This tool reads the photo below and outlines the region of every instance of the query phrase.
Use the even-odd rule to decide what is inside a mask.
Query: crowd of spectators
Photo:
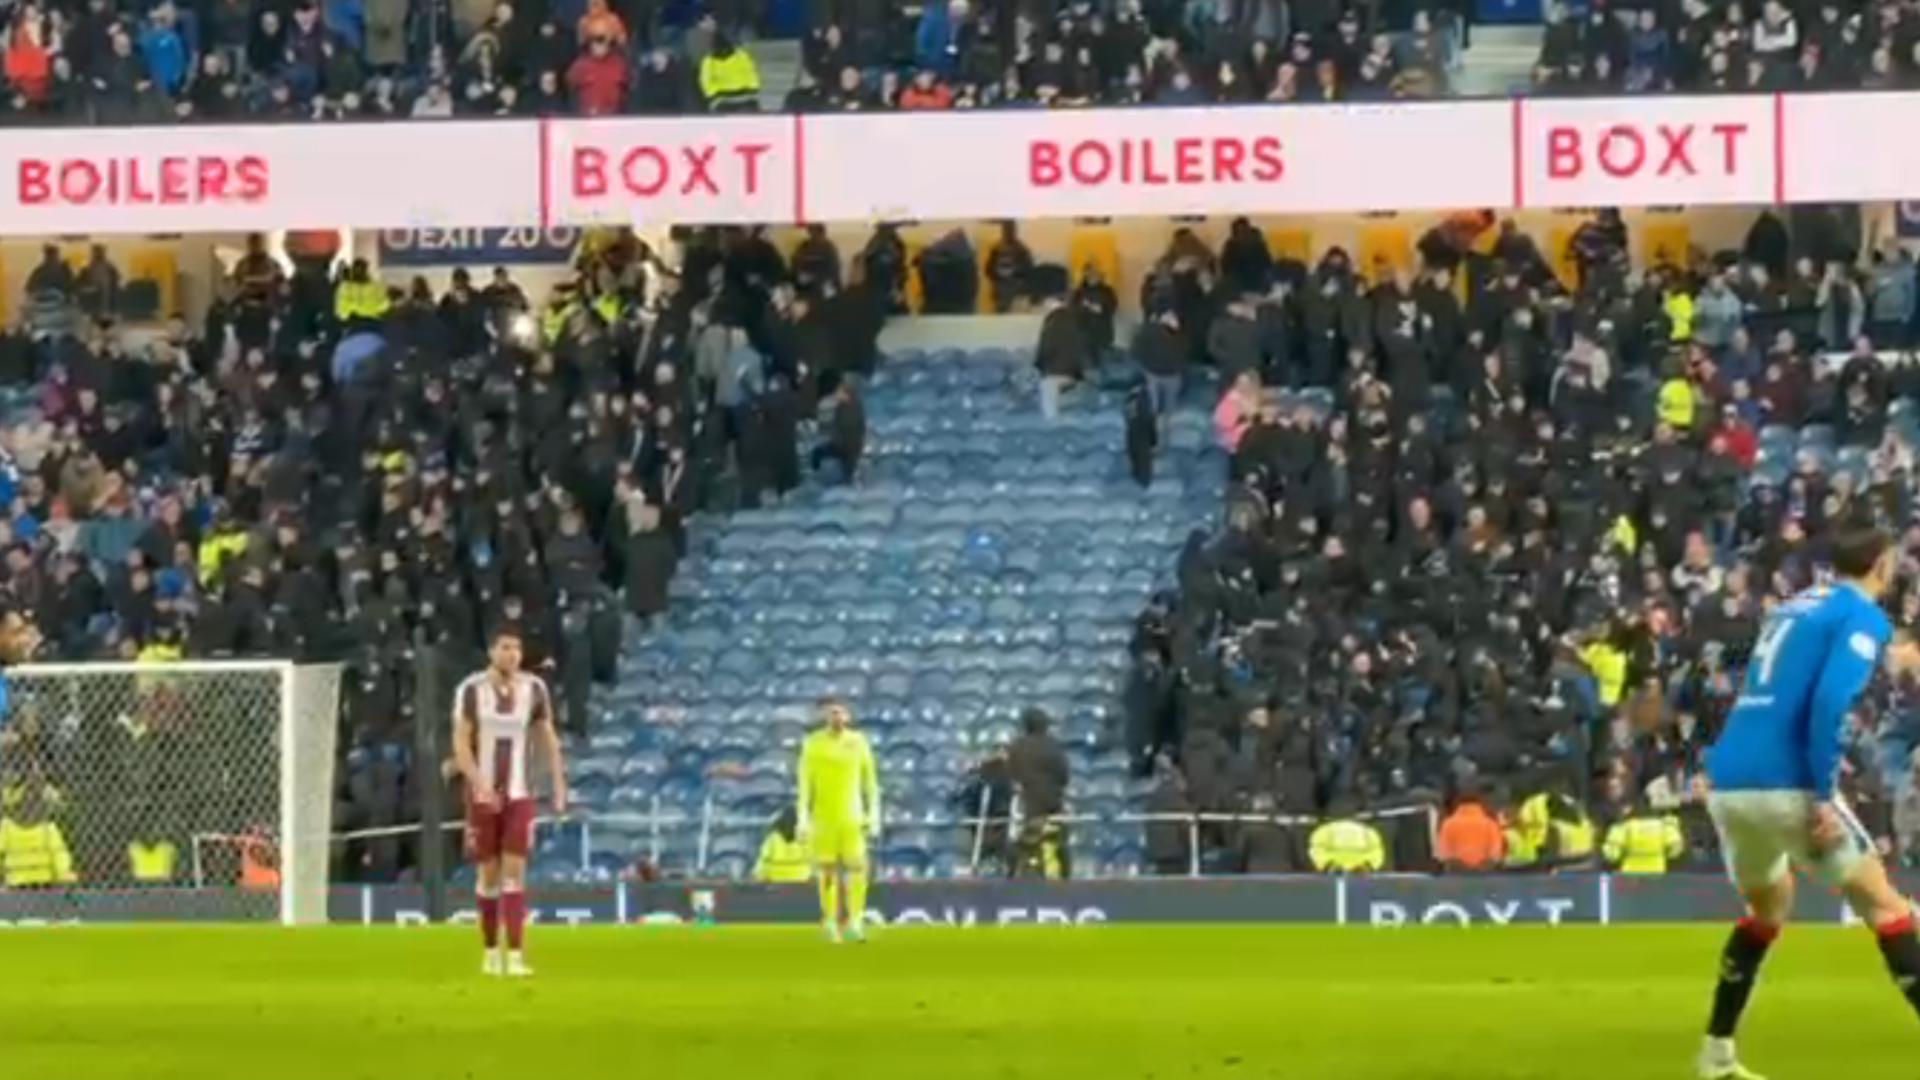
[[[344,662],[341,829],[411,821],[411,787],[436,775],[410,769],[419,649],[437,649],[454,674],[477,662],[485,633],[505,622],[522,628],[530,664],[557,688],[564,726],[583,731],[591,683],[613,678],[624,625],[662,612],[693,511],[753,504],[794,486],[816,403],[828,398],[819,467],[844,474],[857,467],[864,422],[846,373],[870,370],[886,305],[821,235],[793,268],[757,231],[691,231],[680,236],[674,272],[624,229],[589,243],[574,278],[536,308],[504,269],[482,288],[462,270],[438,297],[420,280],[392,290],[355,262],[335,279],[325,257],[296,256],[289,273],[256,236],[203,319],[173,318],[156,334],[80,311],[111,307],[118,278],[102,251],[78,274],[51,248],[32,276],[32,315],[0,339],[0,385],[32,390],[0,433],[0,605],[32,615],[56,659],[280,657]],[[59,744],[79,734],[30,715],[9,729],[8,775],[59,770]],[[388,877],[399,849],[389,843],[353,853],[352,876],[368,858]],[[112,772],[92,759],[56,781],[66,791]]]
[[[5,121],[17,124],[192,122],[685,113],[758,109],[766,92],[796,112],[1438,98],[1452,92],[1471,19],[1464,7],[1393,4],[1345,5],[1328,0],[1073,0],[1045,6],[939,0],[912,7],[821,0],[780,30],[801,34],[802,65],[794,87],[766,86],[746,42],[773,20],[749,5],[587,0],[535,5],[471,0],[429,6],[396,0],[306,0],[269,6],[246,0],[120,3],[15,4],[0,31]],[[1674,8],[1548,5],[1535,88],[1548,94],[1905,87],[1920,69],[1920,39],[1901,5],[1828,2],[1798,10],[1775,0],[1760,4],[1687,1]]]
[[[1553,93],[1728,92],[1766,92],[1910,88],[1920,83],[1920,31],[1910,10],[1896,3],[1861,4],[1824,0],[1817,4],[1790,5],[1777,0],[1717,4],[1686,0],[1670,8],[1593,6],[1582,12],[1551,4],[1534,80],[1537,90]]]
[[[1223,532],[1191,537],[1174,589],[1142,614],[1127,716],[1139,771],[1161,777],[1153,810],[1296,815],[1331,827],[1288,837],[1270,825],[1203,830],[1197,852],[1183,826],[1149,828],[1151,862],[1183,874],[1195,858],[1216,867],[1253,869],[1430,868],[1437,860],[1484,868],[1552,860],[1547,835],[1576,837],[1579,858],[1648,870],[1709,859],[1714,838],[1694,804],[1701,754],[1724,721],[1763,610],[1820,578],[1823,540],[1843,525],[1869,523],[1903,535],[1904,583],[1889,605],[1906,622],[1920,615],[1913,428],[1896,422],[1920,392],[1920,368],[1885,364],[1875,348],[1904,349],[1915,339],[1914,263],[1898,250],[1859,259],[1843,232],[1761,216],[1742,251],[1631,269],[1625,224],[1603,211],[1574,237],[1575,280],[1563,282],[1529,238],[1508,228],[1485,257],[1463,242],[1489,219],[1448,222],[1423,240],[1421,271],[1356,266],[1338,249],[1311,267],[1271,257],[1258,230],[1240,228],[1217,255],[1189,236],[1177,241],[1145,288],[1146,322],[1134,346],[1145,370],[1180,379],[1210,368],[1225,387],[1214,420],[1234,478]],[[1914,687],[1878,684],[1857,736],[1844,784],[1883,847],[1909,859],[1920,834],[1911,763],[1920,710]],[[1426,825],[1361,827],[1368,814],[1424,804],[1462,809],[1433,852]],[[1501,828],[1476,829],[1478,811]]]

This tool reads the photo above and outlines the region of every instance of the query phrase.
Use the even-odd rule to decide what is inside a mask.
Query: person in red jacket
[[[1753,428],[1741,420],[1737,406],[1731,403],[1722,406],[1720,421],[1710,434],[1710,439],[1723,439],[1727,454],[1745,468],[1750,469],[1755,463],[1758,446],[1757,435]]]
[[[567,80],[578,114],[590,116],[618,113],[626,93],[629,77],[627,63],[623,55],[613,49],[605,37],[595,37],[589,41],[587,50],[577,58],[568,69]]]
[[[938,80],[934,71],[923,69],[915,73],[910,85],[899,94],[898,107],[902,110],[943,110],[951,108],[953,103],[953,91],[947,86]]]

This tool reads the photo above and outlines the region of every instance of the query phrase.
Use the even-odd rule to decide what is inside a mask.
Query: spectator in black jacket
[[[841,378],[830,397],[831,415],[827,422],[827,437],[813,451],[811,461],[814,470],[819,471],[827,461],[837,462],[846,481],[852,483],[857,481],[859,464],[864,451],[867,433],[867,423],[864,405],[852,380]]]
[[[1161,310],[1141,324],[1134,341],[1134,356],[1145,376],[1151,407],[1163,426],[1178,401],[1182,388],[1189,347],[1183,338],[1179,314],[1169,306]]]
[[[1043,304],[1044,315],[1035,360],[1040,373],[1040,401],[1043,414],[1050,419],[1059,416],[1062,394],[1085,378],[1090,362],[1084,323],[1078,312],[1056,295]]]
[[[1042,709],[1030,708],[1022,716],[1023,734],[1009,747],[1009,774],[1021,801],[1021,863],[1031,862],[1038,844],[1051,843],[1056,846],[1060,877],[1071,877],[1068,832],[1064,822],[1048,821],[1065,813],[1065,795],[1070,782],[1070,766],[1063,747],[1050,735],[1051,719]]]
[[[1031,252],[1019,236],[1017,222],[1009,220],[1001,222],[1001,235],[988,253],[986,272],[990,287],[993,306],[996,313],[1010,312],[1016,304],[1026,298],[1029,281],[1035,262]]]

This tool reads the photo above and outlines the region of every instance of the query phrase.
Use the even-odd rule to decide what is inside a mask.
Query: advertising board
[[[870,919],[886,925],[979,928],[1018,926],[1089,927],[1119,923],[1313,924],[1392,929],[1421,926],[1565,926],[1622,923],[1724,922],[1740,915],[1740,904],[1723,876],[1704,874],[1645,876],[1582,873],[1550,875],[1170,878],[1061,881],[962,880],[877,882],[871,893]],[[537,887],[528,897],[533,920],[545,925],[808,924],[818,920],[817,895],[810,885],[626,883]],[[194,920],[245,921],[271,918],[271,896],[226,890],[167,890],[106,892],[0,891],[0,927]],[[333,888],[328,908],[334,923],[404,926],[426,925],[426,898],[418,886],[362,886]],[[1796,919],[1841,924],[1852,920],[1837,896],[1823,889],[1802,889]],[[474,918],[472,895],[456,890],[450,896],[453,922]],[[1900,883],[1910,894],[1920,888],[1920,875],[1906,874]]]
[[[538,229],[578,226],[1203,215],[1891,201],[1920,192],[1920,146],[1892,137],[1859,154],[1859,131],[1905,131],[1920,119],[1920,92],[1887,92],[1156,108],[789,116],[754,115],[299,125],[42,129],[0,132],[0,229],[19,235],[189,232],[324,227],[391,230]]]

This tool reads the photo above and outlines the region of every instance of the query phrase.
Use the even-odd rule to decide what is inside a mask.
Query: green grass
[[[894,929],[864,946],[829,947],[809,930],[762,928],[533,928],[530,946],[540,975],[528,982],[481,980],[471,929],[332,928],[296,931],[227,927],[24,930],[0,934],[0,1077],[72,1080],[359,1080],[545,1080],[549,1077],[780,1080],[1182,1080],[1188,1078],[1479,1080],[1686,1080],[1723,931],[1716,927],[1418,929],[1189,927]],[[1891,988],[1863,931],[1797,926],[1777,946],[1748,1017],[1743,1054],[1774,1080],[1866,1080],[1920,1075],[1920,1024]]]

